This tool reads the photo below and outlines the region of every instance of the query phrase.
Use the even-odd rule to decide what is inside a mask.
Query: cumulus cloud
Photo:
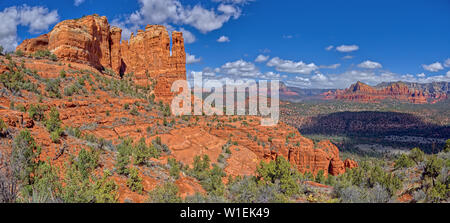
[[[24,26],[29,28],[29,32],[33,33],[37,33],[48,29],[50,25],[56,23],[59,19],[57,10],[49,11],[49,9],[41,6],[37,6],[31,7],[27,5],[23,5],[21,6],[13,6],[5,9],[0,13],[0,17],[2,20],[0,24],[0,44],[4,47],[6,51],[13,51],[17,46],[19,40],[17,34],[17,28],[20,24],[20,26]]]
[[[194,6],[184,5],[178,0],[139,0],[140,5],[140,9],[129,15],[125,23],[133,25],[160,24],[166,24],[187,25],[191,26],[204,33],[219,29],[232,18],[236,19],[240,17],[242,11],[239,5],[232,2],[230,4],[226,3],[221,3],[216,9],[214,8],[206,9],[199,4]]]
[[[194,43],[196,40],[196,38],[194,34],[193,35],[190,31],[183,29],[185,28],[180,28],[180,30],[183,34],[183,36],[185,43]]]
[[[241,60],[226,63],[220,67],[217,71],[224,74],[229,75],[236,77],[253,77],[253,78],[258,76],[262,74],[261,73],[257,67],[253,63],[245,61],[241,59]]]
[[[429,65],[425,65],[425,64],[421,66],[426,70],[432,72],[436,72],[444,69],[441,63],[440,62],[436,62],[434,63],[433,63]]]
[[[358,67],[368,69],[377,69],[382,68],[382,65],[380,63],[367,60],[368,61],[361,62],[363,63],[358,64]]]
[[[279,57],[275,57],[270,60],[267,64],[267,66],[271,67],[275,67],[275,69],[279,72],[293,73],[304,74],[309,74],[313,71],[317,70],[319,68],[313,63],[307,64],[302,61],[297,62],[293,61],[280,59]]]
[[[355,45],[343,45],[336,47],[336,49],[337,51],[346,53],[355,51],[359,49],[359,46]]]
[[[85,2],[85,0],[74,0],[74,5],[77,6],[78,6]]]
[[[269,56],[266,56],[261,54],[257,56],[255,60],[255,62],[258,62],[259,63],[267,61],[269,58]]]
[[[218,38],[217,41],[218,42],[222,43],[226,42],[230,42],[230,41],[229,37],[225,36],[222,36]]]
[[[450,58],[446,59],[444,62],[444,66],[446,67],[450,67]]]
[[[415,76],[422,78],[426,76],[425,73],[420,73]]]
[[[198,58],[194,55],[192,55],[188,53],[186,53],[186,64],[190,64],[197,63],[201,61],[201,58]]]
[[[328,65],[323,65],[319,66],[319,68],[324,69],[336,69],[342,65],[340,64],[331,64],[333,65],[330,65],[326,66]]]

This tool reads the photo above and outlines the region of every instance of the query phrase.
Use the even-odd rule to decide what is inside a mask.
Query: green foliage
[[[7,126],[5,122],[4,123],[3,119],[0,119],[0,136],[1,136],[5,135],[7,130]]]
[[[60,79],[49,79],[46,81],[46,85],[45,89],[47,92],[49,97],[54,98],[61,98],[61,94],[59,89],[60,85]]]
[[[179,203],[183,200],[178,196],[178,188],[174,183],[168,182],[169,183],[165,183],[162,187],[157,187],[153,190],[149,192],[149,197],[147,201],[147,202],[154,203]]]
[[[98,166],[99,153],[98,152],[93,150],[94,149],[86,150],[83,147],[78,154],[78,156],[74,162],[73,163],[76,168],[81,174],[84,178],[88,178],[89,174]]]
[[[18,135],[16,135],[13,142],[11,160],[12,166],[16,167],[13,171],[14,176],[18,179],[21,185],[23,185],[24,191],[25,194],[30,195],[31,193],[31,186],[33,183],[33,178],[32,176],[38,166],[37,158],[40,156],[41,149],[36,143],[30,132],[26,130],[22,130]]]
[[[45,106],[38,104],[31,104],[29,107],[28,112],[29,116],[35,121],[43,121],[45,117],[44,115],[44,111],[46,108]]]
[[[66,72],[64,69],[60,71],[60,78],[65,78],[66,76]]]
[[[257,175],[259,179],[267,184],[271,184],[280,183],[281,191],[288,196],[294,195],[298,192],[299,188],[297,180],[298,178],[298,171],[291,167],[291,165],[286,159],[279,155],[275,161],[271,161],[268,163],[261,162],[257,170]]]
[[[61,121],[59,115],[59,111],[54,107],[52,107],[50,112],[49,115],[49,116],[45,122],[46,127],[48,131],[48,132],[52,132],[57,131],[61,128]]]
[[[315,182],[321,183],[321,184],[325,183],[325,179],[326,180],[324,175],[324,171],[323,170],[319,170],[317,174],[316,175]]]
[[[130,111],[130,114],[134,116],[138,116],[139,114],[138,110],[134,105],[133,107]]]
[[[40,162],[34,174],[34,182],[32,186],[32,202],[39,203],[55,202],[61,197],[62,185],[60,179],[58,175],[58,170],[54,167],[48,162]]]
[[[19,92],[21,90],[25,90],[39,94],[38,88],[36,84],[32,83],[31,81],[24,78],[24,73],[22,69],[16,66],[14,62],[10,61],[9,65],[9,71],[4,72],[0,77],[0,83],[2,83],[4,87],[14,93],[14,94]]]
[[[225,187],[221,178],[226,176],[226,175],[221,168],[220,169],[217,165],[213,165],[213,169],[207,171],[208,173],[207,177],[201,181],[201,184],[206,191],[210,194],[218,196],[223,196],[223,195],[225,191]]]
[[[440,158],[439,159],[436,155],[432,155],[426,160],[424,169],[423,176],[433,178],[431,179],[435,179],[440,173],[444,165],[444,161]]]
[[[114,203],[118,202],[118,187],[114,181],[115,180],[109,179],[111,175],[110,171],[106,170],[105,170],[101,179],[95,182],[94,188],[93,189],[93,193],[97,203]]]
[[[412,159],[414,162],[418,163],[423,161],[425,155],[423,151],[416,147],[411,150],[409,155],[410,159]]]
[[[159,157],[159,153],[153,145],[152,143],[149,147],[145,142],[145,138],[141,138],[137,144],[135,146],[132,153],[134,164],[139,165],[140,165],[144,164],[147,160],[148,158],[152,157],[156,158]]]
[[[116,158],[116,165],[115,163],[116,171],[117,173],[123,175],[127,175],[129,171],[128,168],[130,161],[129,157],[131,152],[133,148],[132,141],[131,139],[125,139],[117,146],[117,150],[118,152]]]
[[[69,135],[77,138],[81,138],[82,133],[80,129],[75,127],[67,126],[66,129],[66,133]]]
[[[170,175],[176,179],[178,179],[180,174],[180,165],[176,160],[175,158],[168,158],[168,165],[170,166],[170,170],[169,171]]]
[[[56,61],[57,59],[56,55],[52,54],[49,50],[39,50],[32,55],[37,59],[46,58],[51,60]]]
[[[129,175],[126,183],[129,188],[134,192],[136,192],[140,193],[143,191],[142,178],[139,176],[138,169],[134,168],[130,168],[129,173]]]
[[[16,50],[15,54],[19,57],[23,57],[24,56],[24,52],[21,50]]]
[[[448,153],[449,151],[450,153],[450,139],[447,139],[446,142],[446,144],[444,148],[444,152]]]
[[[401,154],[399,158],[395,161],[395,163],[394,167],[397,168],[408,168],[414,166],[415,163],[414,162],[409,156],[405,154]]]

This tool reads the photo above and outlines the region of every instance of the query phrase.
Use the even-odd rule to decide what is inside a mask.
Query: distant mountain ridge
[[[325,99],[332,99],[352,101],[363,102],[377,102],[386,99],[390,99],[408,102],[418,104],[435,103],[439,101],[447,99],[449,91],[449,82],[436,82],[427,84],[415,83],[409,83],[398,81],[399,82],[381,83],[373,87],[359,81],[357,83],[353,84],[348,88],[343,90],[329,91],[323,94]]]

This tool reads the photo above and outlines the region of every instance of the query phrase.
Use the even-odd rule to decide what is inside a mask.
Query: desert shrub
[[[261,162],[257,170],[257,175],[259,179],[268,184],[272,184],[279,183],[281,188],[282,192],[288,196],[296,194],[299,190],[298,181],[297,183],[298,175],[298,171],[291,167],[291,164],[287,161],[280,155],[274,162],[273,160],[268,163]]]
[[[0,119],[0,137],[2,137],[6,135],[7,127],[7,126],[3,119]]]
[[[65,78],[66,76],[66,72],[63,68],[60,72],[60,78]]]
[[[32,176],[38,166],[37,158],[40,156],[41,149],[36,143],[30,132],[26,130],[22,130],[14,139],[12,148],[11,163],[12,166],[17,167],[13,170],[14,175],[18,180],[22,186],[24,190],[24,194],[30,195],[32,190],[31,186],[33,183],[33,178]]]
[[[148,198],[147,202],[154,203],[179,203],[183,200],[178,196],[178,187],[173,183],[170,182],[166,183],[162,186],[158,186],[153,190],[149,192]]]
[[[112,175],[109,170],[105,170],[101,179],[97,180],[95,183],[93,190],[93,194],[97,203],[114,203],[118,202],[118,187],[114,180],[108,178]]]
[[[127,103],[125,103],[123,107],[126,111],[127,110],[129,109],[129,104]]]
[[[16,56],[21,57],[25,56],[24,55],[24,52],[21,50],[16,50],[15,52]]]
[[[138,109],[134,106],[130,111],[129,113],[134,116],[138,116],[139,114]]]
[[[3,55],[4,47],[0,45],[0,55]]]
[[[317,174],[316,173],[315,182],[322,183],[322,184],[324,183],[326,179],[325,180],[324,172],[323,170],[319,170]]]
[[[117,150],[118,152],[116,158],[116,163],[115,165],[117,174],[126,175],[128,174],[128,167],[130,163],[130,161],[129,157],[131,152],[133,148],[131,139],[125,139],[117,146]]]
[[[423,151],[416,147],[411,150],[409,155],[410,159],[412,159],[414,162],[418,163],[423,161],[425,155]]]
[[[11,66],[10,71],[5,72],[1,75],[0,76],[0,83],[2,83],[5,88],[9,90],[14,94],[18,94],[20,90],[25,90],[39,94],[38,88],[36,84],[32,83],[30,80],[26,80],[24,77],[24,73],[12,64],[9,65]]]
[[[58,110],[54,107],[52,107],[50,112],[49,115],[49,116],[45,122],[46,127],[48,131],[49,132],[53,132],[59,130],[61,127],[61,121],[60,119]]]
[[[226,195],[227,199],[231,202],[238,203],[280,203],[288,201],[286,197],[282,192],[279,183],[271,184],[262,184],[258,183],[258,179],[255,177],[247,176],[242,177],[237,177],[229,182],[227,186],[227,190]]]
[[[49,203],[60,202],[62,187],[58,174],[58,170],[48,162],[41,162],[35,172],[34,177],[34,182],[32,186],[32,191],[31,202],[36,203]]]
[[[43,121],[45,117],[44,113],[45,107],[43,105],[37,104],[36,105],[32,104],[29,107],[28,112],[29,116],[35,121]]]
[[[147,161],[147,159],[151,157],[155,157],[155,158],[159,157],[159,154],[155,147],[154,147],[152,143],[149,147],[145,142],[145,138],[141,138],[135,146],[133,150],[133,158],[134,164],[138,165],[142,165],[143,164]]]
[[[401,154],[399,158],[395,161],[395,163],[394,167],[397,168],[408,168],[414,166],[415,163],[414,162],[410,157],[405,154]]]
[[[60,79],[49,79],[46,81],[46,85],[45,89],[47,92],[49,97],[54,98],[61,98],[61,94],[59,89],[60,85]]]
[[[85,150],[84,148],[80,150],[76,159],[73,163],[77,170],[79,170],[81,174],[84,178],[87,178],[92,171],[98,166],[99,153],[91,148],[90,150]]]
[[[449,151],[450,153],[450,139],[447,139],[446,142],[444,149],[444,152],[448,153]]]
[[[179,178],[180,172],[180,165],[176,160],[175,158],[168,158],[168,164],[170,168],[169,172],[171,176],[177,179]]]
[[[139,176],[138,169],[134,168],[130,168],[128,178],[126,183],[129,188],[134,192],[138,192],[140,193],[143,191],[142,178]]]
[[[79,138],[81,137],[82,133],[80,129],[76,127],[67,126],[66,129],[66,134],[74,137]]]
[[[202,186],[209,194],[213,194],[218,196],[222,196],[223,195],[225,191],[225,187],[221,178],[226,176],[226,175],[221,168],[220,169],[217,165],[213,165],[213,169],[209,170],[206,178],[201,181]]]

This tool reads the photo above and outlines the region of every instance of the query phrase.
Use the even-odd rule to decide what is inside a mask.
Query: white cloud
[[[377,69],[382,68],[382,65],[380,63],[367,60],[368,61],[361,62],[363,63],[358,64],[358,67],[362,68],[371,69]]]
[[[319,66],[319,68],[324,69],[336,69],[342,65],[340,64],[331,64],[333,65],[330,65],[326,66],[328,65],[323,65]]]
[[[450,67],[450,58],[449,58],[445,60],[444,65],[446,67]]]
[[[198,58],[194,55],[192,55],[188,53],[186,53],[186,64],[190,64],[197,63],[201,61],[201,58]]]
[[[422,78],[426,76],[425,73],[419,73],[421,74],[417,74],[416,76]]]
[[[230,39],[226,36],[222,36],[218,38],[217,41],[218,42],[222,43],[226,42],[230,42]]]
[[[225,64],[220,67],[219,72],[227,75],[231,75],[237,77],[256,77],[262,74],[259,70],[253,63],[242,60],[237,60],[239,61],[229,62]]]
[[[345,56],[341,58],[344,60],[346,60],[354,58],[354,56],[348,55]]]
[[[329,46],[324,49],[328,51],[329,51],[333,49],[335,47],[332,45]]]
[[[269,58],[269,56],[266,56],[261,54],[257,56],[255,60],[255,62],[259,62],[258,63],[267,61]]]
[[[342,45],[337,47],[336,46],[336,50],[340,52],[345,52],[343,53],[351,52],[355,51],[359,49],[359,46],[355,45]]]
[[[270,60],[267,64],[267,66],[271,67],[275,67],[276,70],[280,72],[292,73],[305,74],[309,74],[313,71],[317,70],[319,68],[313,63],[307,64],[302,61],[296,62],[288,60],[284,60],[277,57],[275,57]]]
[[[449,70],[446,74],[447,77],[450,78],[450,72]]]
[[[428,71],[432,72],[436,72],[444,69],[441,63],[440,62],[436,62],[434,63],[433,63],[429,65],[422,65],[423,68]]]
[[[5,9],[0,13],[0,17],[2,21],[0,23],[0,44],[4,47],[6,51],[13,51],[17,46],[19,40],[17,34],[17,26],[21,25],[29,28],[29,32],[33,33],[37,33],[48,29],[50,25],[56,23],[59,19],[57,9],[49,12],[48,8],[40,6],[36,6],[32,7],[25,5],[20,6],[13,6]]]
[[[85,0],[74,0],[74,5],[77,6],[78,6],[85,2]]]
[[[283,39],[292,39],[293,37],[293,35],[283,35]]]
[[[220,4],[215,10],[214,8],[208,9],[204,8],[199,4],[192,7],[188,5],[184,5],[178,0],[139,0],[140,5],[140,9],[131,14],[126,21],[127,24],[135,25],[158,24],[164,24],[189,25],[204,33],[219,29],[232,18],[235,19],[239,18],[241,14],[241,7],[235,4]]]
[[[185,43],[194,43],[196,40],[196,38],[194,34],[193,35],[190,31],[183,29],[185,28],[180,28],[180,30],[183,34],[183,36]]]

